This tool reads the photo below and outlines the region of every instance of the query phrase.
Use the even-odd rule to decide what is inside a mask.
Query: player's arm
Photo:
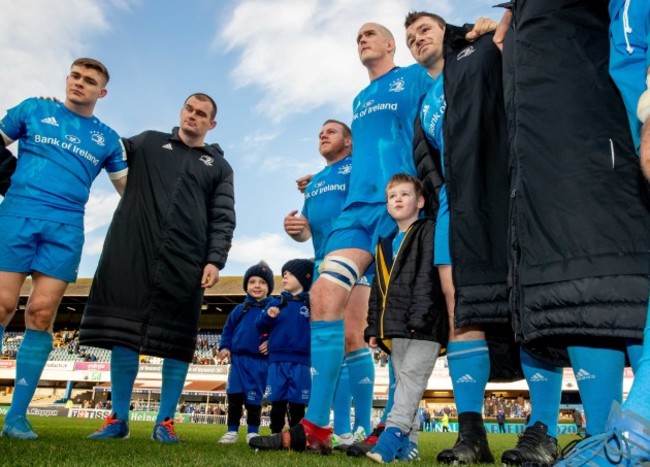
[[[8,146],[14,142],[14,140],[13,140],[6,135],[5,133],[0,130],[0,136],[3,138],[0,138],[0,146],[3,148],[7,146]]]
[[[305,242],[311,238],[311,232],[307,218],[300,214],[299,215],[297,210],[292,210],[284,219],[284,228],[286,233],[293,239],[299,242]]]
[[[512,11],[508,8],[504,13],[496,29],[493,39],[494,43],[500,51],[503,51],[503,44],[506,34],[508,28],[510,24],[512,17]]]
[[[111,179],[111,181],[114,187],[120,196],[123,196],[125,188],[126,188],[127,177],[125,174],[124,176],[118,179]]]

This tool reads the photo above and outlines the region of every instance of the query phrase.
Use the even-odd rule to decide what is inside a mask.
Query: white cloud
[[[52,95],[59,96],[63,94],[64,79],[74,58],[84,55],[89,36],[107,31],[109,26],[102,2],[91,0],[67,0],[63,3],[49,0],[25,0],[17,2],[3,2],[0,18],[0,60],[5,71],[0,76],[0,106],[4,109],[16,104],[25,98],[36,95]],[[124,7],[127,2],[122,1],[116,6]]]
[[[349,110],[354,95],[368,83],[367,71],[359,64],[355,43],[357,30],[364,22],[377,22],[385,25],[394,32],[397,44],[396,63],[401,64],[414,63],[404,44],[402,22],[406,12],[414,8],[434,10],[444,15],[452,10],[448,0],[425,1],[387,0],[333,0],[329,1],[307,0],[241,0],[234,9],[232,17],[227,19],[221,32],[215,39],[215,47],[225,47],[239,51],[239,62],[231,74],[236,86],[240,87],[253,85],[261,88],[264,96],[255,109],[277,122],[291,114],[304,113],[323,105],[331,105],[338,110]]]
[[[306,258],[313,257],[313,251],[311,242],[299,243],[292,240],[287,236],[275,233],[262,232],[256,237],[235,237],[229,254],[229,258],[225,269],[226,275],[234,275],[243,274],[247,268],[263,259],[270,265],[275,274],[279,275],[282,265],[287,261],[294,258]]]

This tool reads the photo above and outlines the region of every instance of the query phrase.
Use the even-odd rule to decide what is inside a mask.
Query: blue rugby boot
[[[5,423],[1,435],[4,437],[15,439],[30,440],[38,439],[38,435],[34,432],[30,423],[24,416],[21,416],[12,421],[5,420]]]
[[[94,433],[88,436],[89,439],[117,439],[121,438],[124,439],[129,438],[130,434],[128,423],[126,421],[118,420],[115,414],[111,413],[105,420],[104,425]]]
[[[588,437],[579,443],[561,460],[554,465],[562,467],[592,466],[592,467],[617,465],[627,467],[644,465],[650,461],[650,422],[629,410],[622,411],[618,403],[614,402],[605,428],[605,432],[599,435]]]
[[[174,423],[170,417],[166,417],[164,421],[155,425],[152,436],[153,440],[168,444],[177,443],[180,441],[179,437],[175,434]]]

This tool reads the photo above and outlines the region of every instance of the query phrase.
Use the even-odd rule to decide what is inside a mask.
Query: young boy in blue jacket
[[[261,418],[261,405],[268,369],[267,356],[260,352],[261,338],[254,323],[272,299],[268,296],[274,288],[274,275],[268,264],[262,261],[248,269],[244,276],[243,287],[247,294],[243,303],[238,305],[230,314],[226,322],[220,341],[218,358],[230,358],[231,364],[227,385],[228,411],[227,424],[229,429],[218,442],[222,444],[232,444],[238,441],[238,429],[242,413],[242,406],[246,406],[248,427],[247,442],[258,434]]]
[[[314,265],[313,261],[304,259],[294,259],[286,263],[282,268],[282,279],[283,291],[279,297],[272,300],[255,322],[258,333],[268,335],[269,369],[265,396],[272,403],[270,428],[273,433],[280,433],[285,425],[285,417],[288,408],[289,425],[294,426],[304,417],[306,405],[309,401],[311,390],[310,327],[309,292],[312,282]]]

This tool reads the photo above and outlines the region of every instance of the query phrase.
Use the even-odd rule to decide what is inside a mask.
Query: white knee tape
[[[319,266],[320,278],[326,279],[350,291],[355,283],[358,279],[359,275],[358,266],[351,260],[343,256],[327,256]]]
[[[645,123],[650,116],[650,75],[647,74],[646,83],[648,89],[643,93],[639,99],[637,107],[637,116],[642,123]]]

